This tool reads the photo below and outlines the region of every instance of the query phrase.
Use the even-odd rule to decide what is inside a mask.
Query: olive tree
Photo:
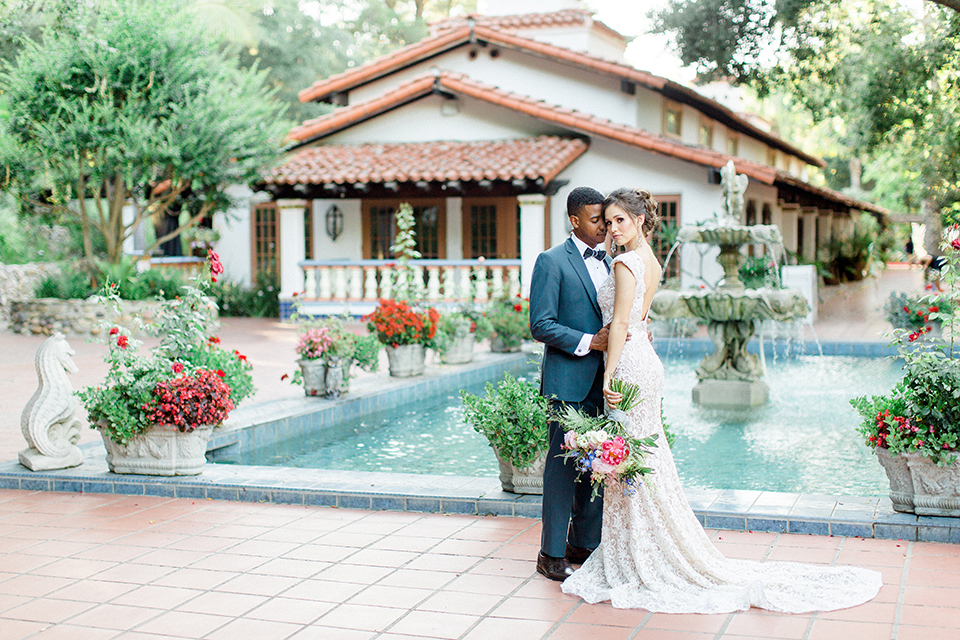
[[[24,41],[17,56],[0,75],[0,96],[8,113],[0,121],[0,187],[16,194],[23,206],[79,220],[83,230],[85,255],[93,259],[92,230],[100,231],[105,240],[108,261],[120,261],[123,243],[143,221],[171,210],[189,213],[179,227],[158,238],[148,252],[229,204],[227,186],[255,181],[264,168],[277,160],[288,124],[280,117],[285,107],[273,99],[264,73],[256,68],[244,69],[180,11],[185,4],[174,0],[100,0],[75,7],[66,26],[47,30],[40,39]],[[131,205],[132,215],[123,211]]]

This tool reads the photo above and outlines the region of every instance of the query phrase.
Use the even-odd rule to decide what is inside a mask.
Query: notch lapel
[[[575,244],[571,238],[568,238],[565,244],[571,266],[579,278],[584,288],[588,299],[598,315],[602,315],[601,314],[597,298],[597,293],[596,288],[584,262],[582,255],[580,255]]]

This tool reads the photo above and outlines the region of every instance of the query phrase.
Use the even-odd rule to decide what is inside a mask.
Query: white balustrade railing
[[[521,292],[520,260],[411,260],[410,264],[422,283],[427,301],[441,303],[483,302],[503,295],[516,296]],[[323,302],[375,302],[380,298],[391,298],[395,292],[397,279],[397,262],[385,260],[307,260],[299,263],[304,272],[304,300]]]

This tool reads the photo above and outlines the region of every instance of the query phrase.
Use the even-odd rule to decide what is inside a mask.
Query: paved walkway
[[[0,636],[6,640],[25,638],[82,640],[188,638],[232,639],[412,640],[417,637],[474,640],[643,640],[732,640],[761,639],[832,640],[953,640],[960,635],[960,545],[782,534],[708,531],[720,550],[730,557],[865,566],[882,572],[884,585],[876,600],[855,608],[829,613],[778,615],[755,610],[729,615],[666,615],[587,604],[561,593],[557,584],[536,574],[533,561],[539,545],[539,522],[533,519],[361,511],[284,505],[0,490]]]
[[[585,604],[561,594],[557,585],[534,572],[540,522],[534,519],[388,512],[193,499],[0,490],[0,635],[1,639],[290,638],[409,640],[413,638],[522,639],[654,638],[660,640],[773,638],[866,640],[883,638],[935,640],[960,637],[960,545],[755,532],[708,531],[721,550],[730,557],[869,566],[884,572],[884,587],[873,602],[845,611],[807,615],[775,615],[754,610],[731,615],[660,615]],[[819,340],[870,341],[889,328],[879,311],[890,290],[922,291],[919,270],[888,270],[881,279],[823,291],[819,322],[813,327]],[[270,320],[225,319],[220,333],[224,346],[245,352],[254,364],[259,401],[295,396],[300,390],[279,380],[292,371],[295,329]],[[43,338],[0,333],[0,460],[11,460],[23,445],[18,429],[20,412],[35,387],[31,360]],[[103,376],[102,346],[71,340],[81,372],[72,378],[76,387],[98,382]],[[376,376],[358,378],[357,384],[376,384]],[[89,430],[83,440],[92,442],[100,436]]]

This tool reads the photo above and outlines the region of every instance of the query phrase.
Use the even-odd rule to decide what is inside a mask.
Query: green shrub
[[[464,410],[464,419],[476,431],[486,436],[491,446],[497,450],[504,459],[508,459],[518,468],[528,467],[548,449],[548,417],[550,410],[549,400],[540,395],[538,384],[525,380],[519,380],[507,373],[498,384],[487,383],[485,396],[476,396],[461,390],[461,399]]]
[[[240,284],[224,281],[213,290],[222,316],[245,317],[271,317],[275,318],[279,316],[279,302],[278,298],[279,288],[276,276],[268,273],[259,273],[254,288],[247,288]]]
[[[739,270],[738,275],[745,288],[754,289],[765,287],[774,288],[779,288],[779,272],[775,263],[770,256],[755,256],[748,257]]]
[[[86,299],[97,291],[92,285],[89,275],[82,270],[77,269],[65,268],[59,274],[48,276],[41,280],[35,288],[35,297],[40,298],[77,299]]]

